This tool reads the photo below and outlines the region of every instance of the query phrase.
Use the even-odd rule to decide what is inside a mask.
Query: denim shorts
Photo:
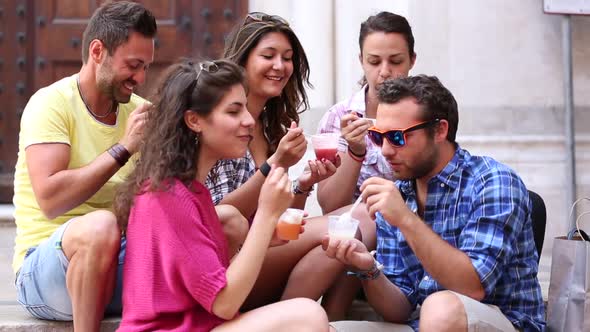
[[[35,247],[29,248],[27,252],[22,266],[17,274],[16,283],[18,302],[32,315],[37,318],[48,320],[71,321],[73,317],[71,300],[66,285],[66,274],[69,262],[62,249],[61,245],[64,232],[73,219],[72,219],[62,225],[52,234],[48,240]],[[123,236],[121,240],[121,247],[118,259],[116,286],[112,299],[105,309],[105,314],[121,314],[122,308],[121,296],[122,292],[122,271],[126,245],[126,240]]]

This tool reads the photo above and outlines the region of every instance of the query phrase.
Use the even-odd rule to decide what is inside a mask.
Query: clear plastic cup
[[[330,239],[336,239],[340,240],[353,239],[355,236],[358,227],[359,221],[351,217],[347,213],[347,216],[328,216],[328,231]]]
[[[304,211],[299,209],[288,208],[280,217],[276,227],[277,236],[283,240],[294,240],[298,239],[301,229],[301,225],[304,215]]]
[[[311,136],[311,142],[317,159],[320,160],[324,159],[329,160],[333,163],[335,163],[338,150],[338,146],[340,134],[330,133],[325,133]]]

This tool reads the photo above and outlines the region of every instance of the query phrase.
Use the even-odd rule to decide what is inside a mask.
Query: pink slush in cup
[[[328,133],[311,136],[311,142],[315,152],[316,159],[320,160],[324,159],[329,160],[333,163],[337,162],[336,161],[336,157],[338,150],[338,145],[340,134]]]

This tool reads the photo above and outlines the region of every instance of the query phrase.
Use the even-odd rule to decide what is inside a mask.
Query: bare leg
[[[225,204],[222,204],[215,207],[217,215],[222,225],[224,233],[228,243],[229,256],[232,257],[236,254],[244,242],[246,238],[249,228],[248,220],[233,206]]]
[[[456,295],[449,291],[442,291],[431,294],[427,297],[423,303],[420,310],[420,318],[419,331],[467,331],[467,315],[463,303]]]
[[[226,322],[211,331],[216,332],[249,331],[311,331],[316,332],[329,331],[329,325],[327,317],[321,306],[317,302],[307,299],[299,298],[271,304],[245,313],[230,321]]]
[[[250,310],[271,303],[276,302],[280,300],[292,270],[295,265],[307,254],[313,249],[319,246],[327,228],[325,222],[315,223],[320,220],[311,219],[307,221],[305,228],[305,232],[300,235],[299,239],[292,241],[282,246],[272,247],[268,250],[259,276],[250,294],[246,300],[242,308],[244,310]],[[314,289],[300,290],[306,294],[316,294],[314,300],[317,300],[321,294],[321,290]],[[324,274],[326,269],[322,265],[319,269],[317,265],[313,273]],[[343,266],[338,262],[328,258],[324,253],[323,256],[328,263]],[[318,288],[322,288],[309,284],[305,287]],[[328,277],[333,281],[335,276]]]
[[[362,240],[365,245],[370,252],[376,248],[376,226],[375,222],[371,217],[368,212],[364,203],[361,203],[355,210],[353,214],[354,218],[359,220],[359,228],[362,234]],[[345,209],[349,209],[346,206]]]
[[[344,266],[336,260],[327,257],[321,246],[317,246],[310,251],[298,262],[297,262],[290,275],[281,299],[283,300],[303,296],[313,299],[317,299],[335,284],[335,280],[341,280],[345,277],[344,272]],[[327,215],[309,220],[307,225],[312,225],[316,228],[312,229],[315,234],[319,234],[320,241],[328,231],[327,222]],[[360,288],[360,283],[355,283],[352,278],[353,283],[348,283],[344,286]],[[351,303],[356,291],[347,291],[343,289],[344,292],[348,293]],[[357,238],[362,239],[361,232],[357,232]],[[336,210],[335,214],[341,213],[343,210]],[[354,217],[358,219],[356,213]],[[344,305],[347,309],[349,305]]]
[[[260,274],[254,287],[242,308],[248,310],[278,301],[298,297],[306,297],[316,300],[329,289],[339,277],[343,276],[344,266],[336,260],[328,258],[321,248],[321,240],[327,233],[327,217],[323,216],[307,220],[305,231],[299,239],[282,246],[270,248],[265,258]],[[331,310],[338,314],[344,315],[361,285],[352,279],[353,289],[346,288],[346,284],[339,288],[333,295],[327,294]],[[360,226],[361,233],[367,233],[368,248],[372,249],[375,245],[375,225],[362,205],[358,207],[353,216],[361,221]],[[345,207],[330,214],[339,214],[346,211],[351,207]],[[347,303],[339,303],[341,299],[349,299]],[[343,295],[338,295],[342,291]]]
[[[344,320],[350,306],[356,295],[361,288],[361,282],[355,277],[342,274],[333,284],[333,285],[327,292],[322,299],[322,304],[328,315],[330,321]],[[374,250],[376,245],[376,227],[375,223],[370,217],[363,203],[353,212],[353,217],[360,221],[359,228],[362,234],[362,241],[369,250]],[[345,207],[332,213],[339,214],[348,211],[349,207]],[[305,271],[300,273],[306,273]]]
[[[325,252],[320,246],[316,246],[301,259],[295,266],[288,280],[284,291],[281,300],[289,299],[301,296],[316,300],[320,298],[334,283],[344,272],[344,266],[339,262],[326,256]]]
[[[62,248],[69,262],[66,278],[67,288],[72,301],[74,327],[75,331],[99,331],[100,322],[103,317],[106,304],[110,301],[115,283],[118,254],[120,247],[120,231],[117,225],[116,217],[109,211],[96,211],[77,218],[70,223],[65,232],[62,239]]]
[[[349,276],[342,274],[334,283],[332,287],[328,290],[322,299],[322,305],[326,311],[330,321],[336,321],[345,320],[349,309],[357,294],[361,288],[361,282],[354,276]]]

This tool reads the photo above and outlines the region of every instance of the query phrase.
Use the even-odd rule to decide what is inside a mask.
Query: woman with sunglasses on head
[[[335,175],[321,182],[318,189],[318,200],[324,212],[326,213],[351,204],[360,194],[359,187],[368,177],[377,176],[393,180],[392,170],[382,155],[380,149],[371,142],[367,136],[367,130],[374,125],[371,119],[375,119],[378,104],[377,99],[377,88],[387,78],[407,77],[416,60],[412,30],[407,20],[402,16],[388,12],[381,12],[365,20],[361,25],[359,39],[360,54],[359,59],[364,73],[361,90],[349,98],[335,105],[325,114],[320,123],[318,133],[341,133],[342,137],[340,142],[339,153],[342,163]],[[372,238],[375,231],[373,223]],[[367,235],[363,231],[363,239]]]
[[[258,208],[258,196],[263,194],[262,184],[268,173],[269,164],[287,168],[298,162],[305,153],[307,145],[302,129],[297,127],[299,107],[307,108],[307,96],[303,85],[309,85],[309,65],[304,51],[296,35],[284,19],[262,13],[250,13],[232,32],[226,40],[224,56],[245,68],[249,86],[248,97],[248,109],[255,122],[252,141],[244,158],[218,161],[206,182],[212,193],[214,202],[235,206],[243,216],[252,217]],[[323,235],[327,232],[327,220],[322,218],[309,221],[302,236],[297,240],[269,249],[259,278],[243,308],[249,309],[284,299],[302,296],[317,300],[328,289],[343,270],[343,265],[337,261],[327,258],[320,246]],[[293,207],[302,208],[314,184],[334,174],[339,163],[338,158],[335,164],[328,160],[309,160],[306,169],[295,182]],[[306,273],[299,273],[302,277],[292,278],[292,271],[300,269]],[[315,273],[308,273],[310,269]]]
[[[135,170],[119,191],[115,208],[120,222],[127,235],[127,249],[124,268],[123,315],[119,331],[145,331],[164,330],[193,331],[274,331],[286,328],[295,328],[310,331],[328,331],[327,317],[320,305],[308,299],[296,299],[273,304],[240,314],[239,309],[254,285],[280,214],[287,208],[293,197],[288,177],[284,168],[273,166],[263,184],[256,216],[242,248],[231,261],[227,244],[208,189],[203,184],[210,170],[218,159],[236,158],[245,154],[255,122],[246,108],[245,78],[242,69],[227,60],[199,63],[185,60],[169,68],[157,92],[153,110],[148,116],[144,141]]]
[[[308,60],[298,38],[285,20],[278,16],[254,12],[247,15],[240,25],[235,27],[226,41],[223,57],[231,60],[245,68],[247,80],[249,84],[248,101],[248,109],[255,121],[253,137],[245,157],[240,159],[219,161],[215,166],[207,183],[212,192],[214,202],[233,205],[246,217],[252,216],[256,210],[256,203],[260,187],[272,163],[287,168],[296,164],[303,156],[307,148],[307,143],[302,129],[298,127],[300,108],[308,109],[308,101],[304,85],[310,86]],[[336,172],[336,165],[329,161],[310,160],[304,172],[296,182],[294,207],[303,208],[308,195],[313,189],[314,184],[328,177]]]

